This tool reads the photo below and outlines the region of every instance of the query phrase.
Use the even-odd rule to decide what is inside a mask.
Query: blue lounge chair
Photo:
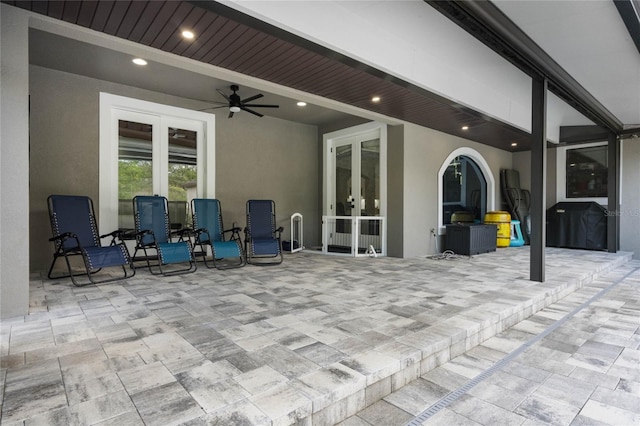
[[[281,239],[281,234],[283,231],[283,227],[276,228],[275,207],[274,201],[270,200],[249,200],[246,205],[247,223],[245,230],[245,250],[247,263],[258,265],[274,265],[282,263],[283,257]]]
[[[92,200],[87,196],[51,195],[47,200],[49,213],[53,236],[49,241],[53,242],[55,247],[53,258],[48,274],[49,279],[65,278],[70,277],[74,285],[78,286],[103,283],[124,279],[135,275],[135,270],[126,245],[122,241],[118,242],[119,231],[114,231],[109,234],[99,235]],[[68,274],[54,276],[54,268],[57,261],[62,256],[65,260]],[[83,261],[82,272],[74,271],[70,260],[75,257],[81,257]],[[117,268],[122,270],[122,274],[100,274],[101,278],[97,278],[97,273],[106,268],[110,270]],[[101,238],[111,237],[111,245],[102,247]],[[86,275],[90,282],[80,282],[75,277]]]
[[[190,243],[184,237],[189,235],[190,230],[184,229],[171,233],[168,209],[168,202],[165,197],[155,196],[135,196],[133,200],[136,240],[136,249],[134,253],[134,260],[145,260],[151,273],[156,274],[154,267],[158,268],[160,274],[167,275],[194,272],[197,268]],[[138,259],[137,254],[141,249],[144,253],[144,257]],[[155,250],[155,256],[148,253],[150,249]],[[182,263],[185,267],[174,267]],[[167,268],[167,264],[173,267]],[[172,240],[177,237],[177,241]],[[151,263],[152,259],[155,263]]]
[[[224,230],[220,202],[216,199],[196,199],[191,200],[193,223],[195,235],[195,245],[200,247],[200,251],[195,254],[202,256],[205,264],[208,268],[213,267],[220,269],[226,269],[240,267],[244,266],[246,263],[240,235],[240,227],[234,227],[230,229]],[[212,264],[210,267],[207,257],[207,246],[211,247],[212,257]],[[229,239],[225,238],[225,234],[230,234]]]

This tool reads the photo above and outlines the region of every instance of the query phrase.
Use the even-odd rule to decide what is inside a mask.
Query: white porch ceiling
[[[566,0],[560,1],[494,0],[494,4],[528,35],[537,44],[622,122],[626,128],[640,126],[640,55],[612,0]]]

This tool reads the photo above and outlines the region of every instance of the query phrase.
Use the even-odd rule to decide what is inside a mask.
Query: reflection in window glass
[[[365,141],[361,143],[361,192],[360,196],[361,210],[361,215],[366,216],[379,216],[380,210],[380,182],[379,178],[380,174],[380,139]]]
[[[336,171],[335,175],[336,207],[336,215],[341,216],[348,216],[352,215],[353,199],[351,179],[352,169],[352,149],[351,145],[345,145],[336,147]]]
[[[567,149],[566,154],[566,194],[567,198],[578,198],[607,197],[608,173],[607,145],[601,146],[571,149]]]
[[[468,222],[469,221],[481,221],[486,211],[486,181],[478,165],[470,158],[463,155],[453,159],[444,172],[442,193],[443,195],[443,223],[448,224],[452,222],[452,215],[456,215],[456,221]]]
[[[188,202],[197,195],[197,165],[196,132],[177,128],[169,128],[169,165],[168,172],[169,194],[168,198],[169,202],[169,212],[172,229],[179,229],[190,225],[190,220],[188,209]]]
[[[152,166],[152,126],[148,124],[119,120],[119,146],[118,169],[118,197],[119,201],[118,212],[119,221],[117,225],[121,228],[134,228],[132,197],[139,195],[153,195]]]

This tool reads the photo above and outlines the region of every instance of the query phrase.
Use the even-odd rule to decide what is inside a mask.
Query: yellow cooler
[[[511,225],[511,217],[509,213],[505,211],[493,211],[491,212],[487,212],[484,217],[484,223],[489,224],[495,224],[497,227],[497,234],[496,247],[510,247]]]

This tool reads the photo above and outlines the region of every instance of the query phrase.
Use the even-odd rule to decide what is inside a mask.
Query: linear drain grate
[[[604,295],[615,287],[631,275],[640,269],[640,267],[637,267],[632,270],[608,286],[601,290],[589,299],[539,334],[535,336],[507,355],[499,361],[463,385],[448,394],[432,405],[406,424],[406,426],[420,426],[430,418],[444,408],[454,402],[476,385],[480,383],[489,377],[527,349],[564,324],[579,312]]]

